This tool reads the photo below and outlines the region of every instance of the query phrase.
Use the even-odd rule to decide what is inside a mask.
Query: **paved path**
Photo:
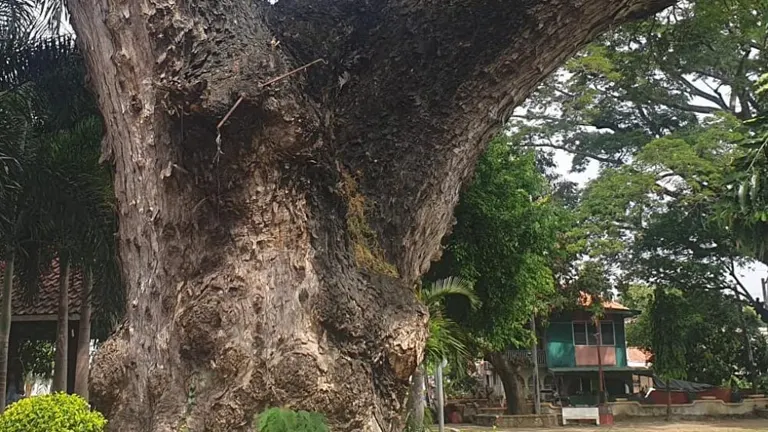
[[[733,420],[701,422],[623,422],[610,426],[597,427],[593,426],[571,426],[555,428],[517,429],[506,429],[498,428],[495,432],[624,432],[748,432],[761,431],[768,432],[768,419],[750,419],[746,420]],[[462,432],[470,432],[491,431],[494,429],[468,425],[446,425]],[[437,431],[436,426],[432,430]]]

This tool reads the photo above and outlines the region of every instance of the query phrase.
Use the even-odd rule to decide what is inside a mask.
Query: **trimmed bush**
[[[86,401],[79,396],[57,393],[57,394],[37,396],[23,399],[10,405],[0,417],[0,431],[5,432],[101,432],[105,430],[106,420],[100,413],[91,410]]]
[[[303,411],[297,411],[281,408],[271,408],[258,415],[257,419],[258,427],[257,432],[329,432],[325,417],[319,413]]]

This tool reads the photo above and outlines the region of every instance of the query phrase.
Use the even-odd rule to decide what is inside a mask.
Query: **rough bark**
[[[12,291],[15,262],[15,255],[12,250],[6,259],[6,263],[3,276],[3,285],[2,298],[0,298],[0,410],[4,410],[6,403],[9,357],[9,350],[10,334],[12,318]]]
[[[85,279],[83,288],[81,293],[80,310],[77,349],[77,358],[75,366],[75,377],[74,392],[86,400],[89,400],[88,382],[90,366],[91,318],[91,299],[90,295],[93,287],[93,272],[89,269],[85,271]]]
[[[120,252],[129,301],[126,325],[98,352],[91,376],[91,401],[110,416],[110,429],[122,431],[243,430],[257,411],[274,404],[324,411],[338,431],[391,431],[399,429],[410,375],[421,361],[427,315],[412,293],[413,284],[439,252],[440,240],[448,230],[461,185],[469,176],[481,151],[513,108],[556,66],[608,26],[656,11],[672,0],[497,1],[461,0],[450,2],[320,0],[316,1],[279,0],[274,6],[264,1],[69,0],[68,7],[107,126],[105,157],[115,162],[120,222]],[[270,85],[261,84],[320,58],[325,61]],[[223,127],[217,141],[217,126],[240,96],[243,100]]]
[[[407,431],[422,431],[424,423],[425,399],[424,395],[425,389],[425,375],[423,365],[416,368],[411,378],[411,383],[408,397],[409,397],[406,407],[408,415],[407,424]]]
[[[67,390],[69,347],[69,293],[70,265],[68,257],[60,257],[59,292],[59,299],[57,321],[57,336],[55,349],[54,368],[54,373],[52,387],[52,392],[66,392]]]
[[[505,357],[503,353],[492,353],[487,355],[488,360],[492,365],[496,374],[500,377],[504,389],[506,401],[506,412],[511,415],[524,414],[525,408],[524,385],[520,372],[519,367],[510,363]]]

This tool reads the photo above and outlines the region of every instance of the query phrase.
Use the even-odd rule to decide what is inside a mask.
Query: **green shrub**
[[[281,408],[271,408],[258,415],[257,421],[258,427],[257,432],[329,432],[325,417],[319,413],[303,411],[297,411]]]
[[[78,396],[61,393],[38,396],[23,399],[10,405],[0,417],[0,431],[5,432],[101,432],[105,430],[106,420],[100,413],[91,410],[85,400]]]

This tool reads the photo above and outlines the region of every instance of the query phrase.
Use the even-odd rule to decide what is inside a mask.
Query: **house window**
[[[574,345],[582,345],[597,346],[598,334],[597,328],[593,322],[573,322],[573,327]],[[602,321],[600,324],[600,330],[602,338],[602,342],[601,345],[607,346],[611,346],[615,345],[615,336],[614,325],[612,321]]]
[[[601,332],[600,336],[602,337],[602,341],[601,345],[615,345],[615,341],[614,326],[612,321],[605,321],[600,323],[601,329],[600,327]]]

